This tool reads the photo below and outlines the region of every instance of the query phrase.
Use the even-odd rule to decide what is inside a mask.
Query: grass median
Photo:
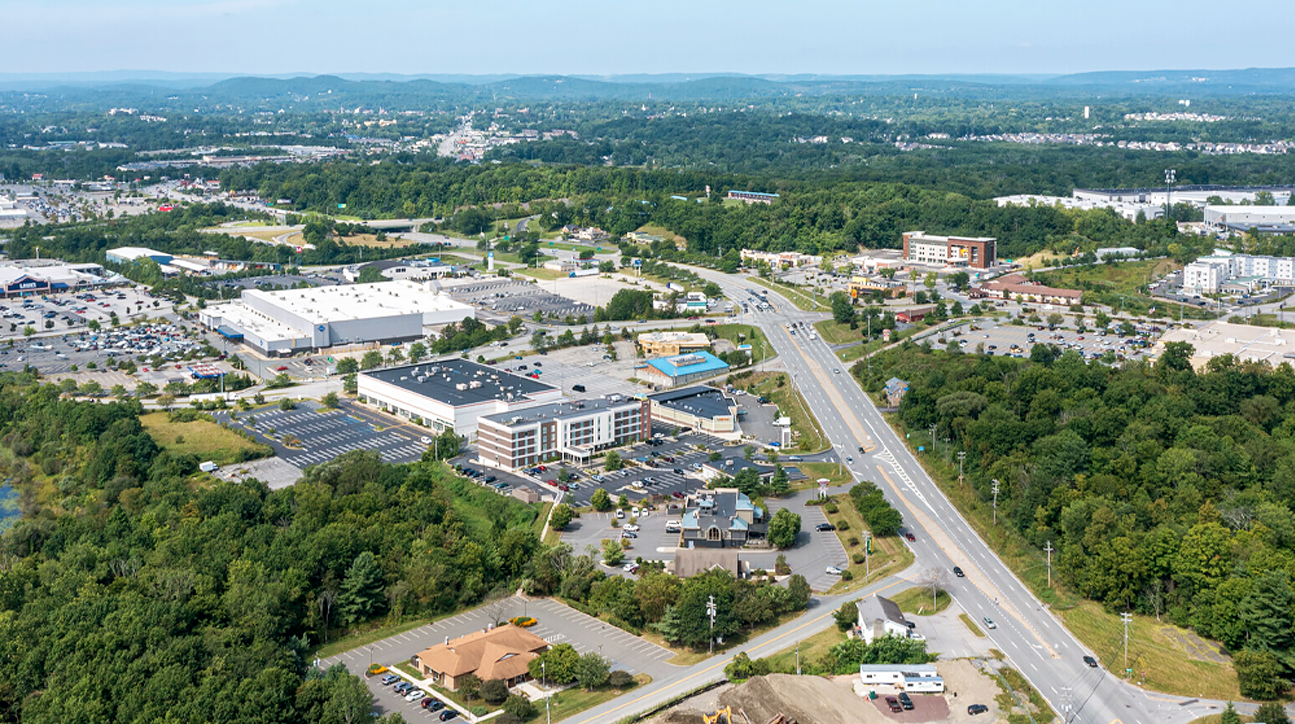
[[[800,289],[776,282],[771,282],[762,278],[753,276],[746,278],[759,285],[779,293],[799,309],[806,311],[830,311],[830,307],[825,300]]]

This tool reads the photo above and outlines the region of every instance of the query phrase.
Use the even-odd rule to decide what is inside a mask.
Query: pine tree
[[[1220,716],[1220,720],[1219,724],[1241,724],[1241,720],[1239,714],[1235,709],[1232,702],[1229,701],[1225,709]]]
[[[383,600],[384,583],[382,573],[372,553],[367,551],[359,554],[345,575],[338,598],[338,608],[344,621],[349,625],[366,620],[379,613]]]

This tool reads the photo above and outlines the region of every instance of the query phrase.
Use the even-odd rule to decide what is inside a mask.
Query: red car
[[[905,532],[905,536],[908,541],[915,541],[916,539],[914,534],[910,532]]]
[[[288,369],[287,366],[281,365],[274,368],[275,371],[285,371]]]

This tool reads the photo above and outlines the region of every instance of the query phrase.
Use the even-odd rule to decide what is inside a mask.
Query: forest
[[[386,465],[362,450],[310,469],[297,485],[273,492],[260,482],[230,483],[197,474],[198,458],[162,451],[142,428],[136,403],[93,404],[64,400],[57,387],[8,372],[0,375],[0,437],[4,472],[18,491],[22,518],[0,537],[0,720],[33,722],[154,720],[201,721],[357,722],[370,720],[371,697],[361,681],[343,671],[318,672],[309,666],[318,645],[379,623],[446,614],[516,589],[519,580],[535,577],[533,560],[543,551],[536,532],[537,509],[466,483],[438,462]]]
[[[891,375],[911,382],[896,418],[915,437],[936,426],[936,437],[951,437],[954,449],[966,451],[966,476],[985,502],[991,497],[991,479],[1002,481],[997,516],[1033,546],[1056,545],[1055,569],[1066,586],[1115,612],[1136,611],[1184,626],[1222,643],[1232,655],[1243,695],[1271,699],[1285,691],[1295,667],[1295,600],[1290,583],[1295,567],[1295,371],[1289,364],[1243,363],[1230,356],[1213,357],[1202,370],[1190,366],[1191,345],[1172,341],[1155,364],[1141,360],[1116,367],[1085,361],[1076,353],[1036,344],[1028,360],[937,350],[907,342],[873,360],[871,377],[863,364],[851,370],[874,395]]]

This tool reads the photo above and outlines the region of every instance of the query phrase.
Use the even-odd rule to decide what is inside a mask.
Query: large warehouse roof
[[[455,358],[362,373],[372,378],[401,388],[407,391],[456,407],[494,400],[522,399],[540,392],[552,391],[558,389],[534,379],[511,374],[467,360]]]
[[[471,307],[439,292],[437,287],[405,280],[363,284],[331,286],[267,292],[258,290],[248,290],[243,293],[244,298],[262,298],[289,312],[317,324],[332,322],[385,317],[389,316],[463,309],[466,317]]]

